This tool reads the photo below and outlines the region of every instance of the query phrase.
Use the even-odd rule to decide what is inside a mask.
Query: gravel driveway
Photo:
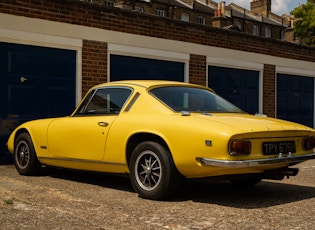
[[[131,229],[252,229],[314,229],[315,223],[315,159],[298,165],[300,172],[297,176],[281,181],[264,181],[255,186],[247,188],[236,187],[227,182],[212,182],[188,181],[171,201],[152,201],[139,198],[132,188],[128,178],[98,174],[69,171],[57,169],[48,169],[43,175],[35,177],[27,177],[18,175],[13,165],[0,165],[0,229]]]

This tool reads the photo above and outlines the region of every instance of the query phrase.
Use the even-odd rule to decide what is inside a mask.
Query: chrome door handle
[[[22,77],[20,79],[21,84],[22,83],[24,83],[27,79],[28,78]]]
[[[107,122],[98,122],[98,125],[104,127],[106,127],[110,124]]]

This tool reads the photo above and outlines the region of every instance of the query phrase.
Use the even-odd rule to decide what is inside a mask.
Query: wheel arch
[[[128,140],[126,147],[126,158],[128,166],[129,168],[129,164],[131,156],[131,155],[135,147],[140,143],[146,141],[152,141],[160,144],[161,145],[171,153],[170,149],[168,145],[164,139],[160,136],[156,134],[145,132],[140,132],[142,133],[137,133],[131,136]],[[172,153],[171,155],[171,156],[173,160]]]
[[[23,128],[20,128],[14,131],[10,136],[7,144],[8,146],[9,151],[13,154],[15,150],[15,145],[17,137],[22,133],[28,133],[26,134],[30,135],[30,133],[26,128],[22,127]]]
[[[22,128],[18,130],[17,130],[14,136],[14,142],[15,142],[18,136],[22,133],[26,133],[30,135],[30,133],[26,128]]]
[[[15,148],[15,144],[17,139],[20,134],[25,133],[29,135],[31,140],[33,144],[34,149],[36,153],[36,155],[40,152],[40,148],[39,150],[37,146],[37,142],[36,138],[34,138],[32,130],[29,130],[28,127],[23,126],[16,130],[14,132],[10,137],[8,141],[8,147],[10,146],[12,149],[12,154],[14,154]],[[10,149],[9,150],[11,153]]]

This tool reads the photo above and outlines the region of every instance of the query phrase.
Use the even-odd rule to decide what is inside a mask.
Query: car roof
[[[121,81],[116,81],[100,84],[94,87],[94,88],[98,88],[104,86],[113,86],[122,85],[126,86],[128,85],[133,86],[137,86],[145,88],[148,88],[156,86],[164,86],[168,85],[177,86],[191,86],[203,88],[203,86],[189,83],[183,82],[174,81],[160,80],[125,80]]]

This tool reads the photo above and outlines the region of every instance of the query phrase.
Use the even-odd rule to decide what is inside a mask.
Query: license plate
[[[262,146],[263,150],[263,154],[268,155],[270,155],[282,153],[282,154],[295,153],[296,151],[295,142],[293,141],[285,141],[283,142],[264,142]]]

